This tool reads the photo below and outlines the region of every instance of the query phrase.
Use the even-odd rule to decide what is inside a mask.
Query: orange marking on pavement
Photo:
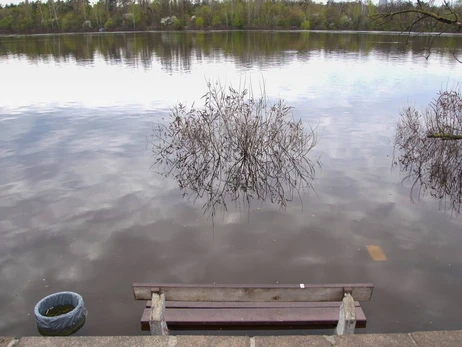
[[[374,261],[387,261],[387,258],[380,246],[372,245],[366,245],[367,249],[371,257]]]

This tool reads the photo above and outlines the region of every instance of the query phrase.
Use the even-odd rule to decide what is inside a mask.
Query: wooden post
[[[152,302],[150,316],[150,323],[149,321],[150,327],[151,335],[168,335],[168,329],[167,324],[165,318],[165,294],[152,293]]]
[[[354,299],[350,293],[345,293],[342,303],[340,307],[339,315],[339,319],[336,331],[337,331],[337,335],[350,335],[354,334],[356,323],[356,313]]]

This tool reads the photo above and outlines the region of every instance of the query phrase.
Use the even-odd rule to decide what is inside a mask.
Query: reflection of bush
[[[412,107],[407,108],[401,115],[401,119],[398,125],[395,140],[395,154],[394,165],[398,166],[400,170],[406,173],[406,178],[412,181],[411,196],[428,193],[433,197],[441,201],[448,208],[460,213],[462,205],[462,99],[459,91],[445,91],[440,93],[438,98],[431,103],[423,114]]]
[[[204,95],[205,104],[203,108],[187,110],[182,104],[178,105],[171,114],[168,124],[160,123],[153,135],[153,150],[156,161],[165,176],[173,176],[185,196],[190,196],[194,200],[205,198],[204,210],[214,216],[218,206],[225,208],[230,201],[248,203],[252,200],[269,201],[284,207],[300,189],[311,188],[315,175],[315,163],[307,157],[316,144],[316,136],[313,131],[305,132],[301,121],[293,121],[290,114],[291,109],[281,101],[270,104],[265,95],[257,98],[248,94],[248,90],[238,91],[208,84],[208,92]]]

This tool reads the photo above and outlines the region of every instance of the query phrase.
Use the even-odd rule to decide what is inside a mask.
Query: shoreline
[[[20,34],[22,33],[14,34],[0,34],[0,38],[17,37],[33,37],[44,36],[89,35],[125,34],[156,33],[213,33],[236,32],[260,32],[289,33],[319,33],[342,34],[356,34],[385,35],[408,36],[408,35],[415,36],[428,36],[457,37],[462,36],[462,33],[448,33],[426,32],[413,32],[387,31],[377,31],[369,30],[371,31],[357,30],[313,30],[291,29],[212,29],[206,30],[188,29],[186,30],[146,30],[110,31],[100,32],[96,31],[88,32],[69,32]]]

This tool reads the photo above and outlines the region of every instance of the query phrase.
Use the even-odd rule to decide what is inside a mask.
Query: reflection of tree
[[[394,165],[399,166],[400,170],[407,173],[406,178],[411,179],[413,183],[411,193],[412,198],[414,188],[418,187],[418,194],[427,192],[433,197],[442,201],[445,206],[460,214],[462,205],[462,101],[461,94],[457,91],[446,91],[440,93],[438,98],[432,102],[423,114],[410,107],[405,110],[397,127],[395,142],[395,158]]]
[[[159,58],[163,67],[169,72],[189,71],[191,65],[192,51],[194,47],[193,42],[192,35],[175,32],[167,32],[161,34],[161,39],[153,49],[156,54]]]
[[[315,52],[342,53],[357,52],[365,55],[375,52],[386,57],[401,53],[402,47],[395,44],[385,44],[397,40],[396,36],[380,34],[344,34],[325,32],[262,32],[254,31],[240,32],[223,32],[201,33],[183,32],[100,34],[70,35],[56,35],[33,37],[11,37],[1,38],[0,54],[21,54],[35,61],[49,56],[58,61],[72,58],[78,61],[93,61],[97,55],[112,63],[125,63],[133,65],[141,64],[144,68],[150,68],[153,61],[159,61],[163,68],[170,72],[175,71],[190,71],[192,59],[198,60],[228,57],[241,66],[266,66],[270,64],[274,66],[282,65],[294,59],[293,52],[300,58],[307,60]],[[418,53],[428,45],[428,37],[415,37],[405,49],[410,52]],[[434,44],[434,48],[450,46],[456,48],[461,47],[462,42],[451,37],[440,37]]]
[[[291,108],[280,101],[270,105],[265,95],[259,98],[248,95],[247,90],[240,92],[231,88],[226,89],[218,85],[209,87],[204,97],[205,103],[203,108],[187,110],[182,104],[178,105],[171,114],[169,124],[160,123],[153,136],[153,151],[156,161],[162,168],[164,176],[173,176],[185,196],[190,196],[194,200],[205,198],[204,211],[214,216],[218,206],[226,208],[228,201],[243,202],[248,205],[251,200],[269,201],[285,207],[301,189],[310,188],[315,177],[315,163],[307,156],[318,142],[314,131],[305,132],[301,121],[295,122],[290,117]]]

